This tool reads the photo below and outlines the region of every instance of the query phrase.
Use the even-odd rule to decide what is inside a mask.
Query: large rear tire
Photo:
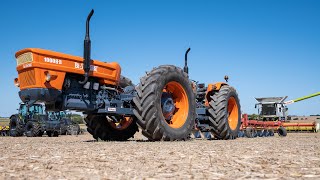
[[[241,110],[238,95],[236,91],[233,87],[226,85],[221,87],[220,91],[216,92],[212,95],[211,94],[208,111],[209,117],[209,124],[213,127],[212,131],[215,137],[214,138],[227,140],[228,139],[236,139],[240,128],[241,122]]]
[[[36,123],[38,122],[28,121],[26,124],[25,128],[26,136],[29,137],[37,137],[42,136],[42,129],[40,125],[41,124]]]
[[[128,86],[134,86],[134,85],[130,79],[126,77],[121,75],[120,77],[119,86],[123,88],[127,87]]]
[[[9,128],[10,136],[17,137],[22,136],[24,132],[23,124],[21,122],[16,116],[12,116],[10,119]]]
[[[189,138],[196,118],[196,111],[195,95],[192,89],[191,83],[188,78],[188,75],[180,68],[170,65],[165,65],[154,69],[145,76],[140,79],[140,84],[136,87],[137,95],[133,100],[136,106],[133,112],[137,118],[137,122],[142,130],[142,134],[150,140],[156,141],[161,140],[167,141],[180,140],[185,140]]]
[[[134,137],[134,134],[138,131],[138,127],[137,125],[134,117],[122,117],[126,119],[118,119],[120,123],[114,123],[109,121],[106,116],[102,115],[89,114],[85,119],[87,127],[87,131],[96,139],[100,139],[106,141],[125,141],[132,137]]]

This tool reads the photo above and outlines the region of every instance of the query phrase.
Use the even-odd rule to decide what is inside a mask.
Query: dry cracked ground
[[[134,140],[123,142],[97,142],[88,134],[76,136],[61,136],[56,138],[42,137],[33,138],[21,137],[17,138],[9,137],[1,137],[0,164],[0,179],[320,179],[320,133],[291,133],[286,137],[282,138],[277,136],[266,138],[239,138],[235,140],[226,141],[212,140],[192,140],[184,142],[149,142],[141,141],[141,135],[137,135]]]

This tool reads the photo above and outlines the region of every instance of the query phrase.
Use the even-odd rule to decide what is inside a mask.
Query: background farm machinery
[[[290,104],[311,98],[320,95],[320,92],[313,94],[292,100],[286,101],[287,96],[283,97],[258,98],[255,98],[258,102],[255,107],[258,108],[258,115],[257,119],[249,119],[247,114],[243,114],[241,122],[240,130],[238,136],[243,137],[245,136],[250,138],[259,136],[260,137],[264,137],[273,136],[276,131],[280,136],[286,136],[288,131],[300,131],[319,132],[319,123],[315,121],[313,122],[288,122],[288,109],[286,105]]]
[[[318,132],[320,129],[320,122],[315,120],[311,121],[312,122],[303,120],[305,121],[290,120],[290,121],[283,122],[283,126],[288,130],[286,131],[299,132]],[[284,102],[285,105],[287,105],[295,103],[301,101],[318,96],[320,95],[320,92],[316,92],[318,93],[315,93],[305,96],[292,100]]]
[[[0,136],[9,136],[10,135],[9,130],[9,126],[0,126]]]
[[[58,133],[61,135],[76,135],[80,134],[80,128],[79,124],[76,123],[71,120],[71,116],[67,115],[65,111],[60,111],[56,112],[47,112],[48,116],[48,120],[46,123],[47,127],[52,127],[51,130],[54,126],[55,129],[58,129]],[[48,132],[52,134],[54,132]],[[50,136],[48,133],[47,131],[47,135]]]
[[[320,128],[320,122],[316,121],[310,121],[312,122],[305,120],[300,121],[296,120],[292,120],[294,121],[287,122],[283,122],[282,124],[283,128],[284,126],[288,132],[319,132]],[[299,122],[294,122],[297,121]]]
[[[45,105],[40,103],[35,103],[28,107],[25,103],[21,103],[18,110],[18,113],[11,116],[9,124],[9,134],[15,137],[25,135],[29,137],[39,137],[46,133],[49,137],[54,136],[56,137],[62,134],[72,133],[73,129],[80,133],[80,126],[72,123],[70,119],[66,117],[66,115],[63,111],[57,112],[49,112],[45,110]]]
[[[45,108],[43,104],[40,104],[36,103],[31,106],[27,107],[25,103],[21,103],[18,110],[18,113],[16,114],[11,115],[10,120],[9,126],[10,128],[10,135],[15,137],[24,135],[25,133],[27,137],[38,136],[42,136],[46,129],[45,125],[46,119],[47,121],[47,116],[45,112]]]

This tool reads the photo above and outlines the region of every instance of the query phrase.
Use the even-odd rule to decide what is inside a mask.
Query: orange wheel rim
[[[234,97],[230,97],[230,99],[228,101],[228,121],[229,127],[233,130],[235,130],[237,128],[238,124],[238,120],[239,116],[238,107],[236,100]]]
[[[172,81],[168,83],[164,87],[161,100],[161,104],[163,116],[168,125],[173,128],[179,128],[183,126],[187,120],[189,109],[188,97],[184,89],[180,83],[173,81]],[[165,108],[167,101],[170,107],[171,106],[175,108],[170,109],[169,116],[167,112],[166,114]]]
[[[133,118],[131,117],[122,117],[119,122],[115,123],[116,122],[109,122],[112,128],[119,130],[123,130],[127,128],[128,128],[128,127],[132,122]]]

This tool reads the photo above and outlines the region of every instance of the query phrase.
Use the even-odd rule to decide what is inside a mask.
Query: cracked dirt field
[[[228,141],[210,140],[192,140],[184,142],[149,142],[141,141],[141,135],[137,134],[134,140],[123,142],[97,142],[88,134],[76,136],[44,137],[29,138],[25,137],[0,137],[1,152],[0,161],[0,179],[150,179],[257,179],[320,179],[320,133],[291,133],[285,138],[276,136],[267,138],[256,138],[252,139],[244,138]]]

